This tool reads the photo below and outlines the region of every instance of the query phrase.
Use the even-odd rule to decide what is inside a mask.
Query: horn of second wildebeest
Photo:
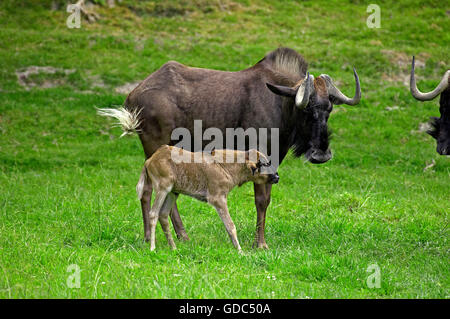
[[[433,99],[443,91],[447,88],[449,87],[449,82],[450,70],[447,70],[442,79],[438,85],[433,91],[425,93],[420,92],[417,87],[415,77],[415,58],[413,55],[412,64],[410,82],[410,90],[414,98],[421,101],[428,101]]]
[[[295,104],[298,108],[302,109],[306,107],[307,106],[309,101],[309,97],[311,93],[311,78],[313,78],[312,74],[311,77],[308,71],[305,77],[303,82],[298,89],[296,95],[295,100]]]
[[[339,105],[339,104],[356,105],[360,102],[361,96],[361,91],[359,78],[355,68],[353,68],[356,86],[355,90],[355,94],[353,98],[350,98],[343,94],[333,83],[330,77],[326,74],[322,74],[321,76],[326,82],[329,97],[332,98],[334,104]]]

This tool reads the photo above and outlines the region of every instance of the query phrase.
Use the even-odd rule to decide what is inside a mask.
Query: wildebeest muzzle
[[[277,172],[273,174],[270,174],[269,176],[268,183],[271,184],[277,184],[279,180],[279,176]]]
[[[316,164],[324,163],[331,159],[332,158],[332,154],[330,150],[328,149],[325,151],[319,149],[315,149],[311,148],[306,152],[305,156],[311,163]]]

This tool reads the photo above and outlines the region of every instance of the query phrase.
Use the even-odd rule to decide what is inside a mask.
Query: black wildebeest
[[[180,127],[187,128],[190,132],[194,132],[194,120],[202,120],[203,128],[218,128],[225,134],[226,128],[256,128],[277,128],[279,133],[278,158],[280,164],[290,148],[297,157],[303,154],[312,163],[325,163],[332,157],[329,147],[329,135],[327,121],[334,104],[356,105],[360,101],[361,93],[358,75],[354,69],[356,88],[354,98],[348,98],[333,83],[330,77],[324,74],[316,78],[307,72],[307,63],[301,55],[291,48],[278,48],[268,54],[251,68],[235,72],[229,72],[189,67],[174,61],[168,62],[141,82],[128,96],[122,109],[103,110],[103,115],[109,115],[119,119],[125,132],[138,132],[147,159],[163,144],[175,145],[170,136],[173,130]],[[257,214],[256,244],[258,248],[267,248],[264,236],[266,210],[270,202],[271,184],[254,184],[254,191]],[[149,239],[149,213],[152,188],[149,184],[143,194],[141,201],[146,241]],[[188,238],[183,226],[176,205],[170,215],[178,238]],[[270,130],[266,140],[267,150],[271,149]]]
[[[440,118],[434,117],[431,118],[431,122],[432,128],[427,133],[431,135],[437,142],[437,152],[441,155],[450,155],[450,70],[446,71],[442,79],[436,88],[430,92],[424,93],[420,92],[417,87],[415,77],[415,57],[413,57],[412,64],[410,82],[410,90],[414,98],[420,101],[429,101],[440,95]]]

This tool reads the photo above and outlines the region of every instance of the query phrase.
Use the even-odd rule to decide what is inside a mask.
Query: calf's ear
[[[255,149],[251,149],[245,152],[245,160],[248,161],[258,161],[259,159],[259,155],[257,150]]]
[[[274,93],[281,96],[290,97],[295,97],[297,92],[298,91],[294,89],[286,86],[281,86],[268,83],[266,83],[266,86]]]

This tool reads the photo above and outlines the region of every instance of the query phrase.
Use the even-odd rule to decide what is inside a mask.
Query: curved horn
[[[425,93],[420,92],[417,87],[415,77],[415,58],[413,55],[412,64],[410,82],[410,90],[414,98],[415,98],[420,101],[428,101],[433,99],[443,91],[447,88],[449,87],[449,82],[450,70],[447,70],[442,79],[438,85],[433,91]]]
[[[360,102],[361,98],[361,91],[359,78],[355,68],[353,68],[356,86],[355,90],[355,94],[353,98],[350,98],[343,94],[333,83],[330,77],[326,74],[320,75],[325,79],[329,96],[333,103],[337,105],[342,104],[352,105],[356,105]]]
[[[306,107],[307,106],[309,101],[309,97],[311,93],[311,78],[313,78],[312,74],[311,77],[308,71],[305,77],[305,78],[303,82],[298,89],[297,92],[295,99],[295,104],[298,108],[302,109]]]

